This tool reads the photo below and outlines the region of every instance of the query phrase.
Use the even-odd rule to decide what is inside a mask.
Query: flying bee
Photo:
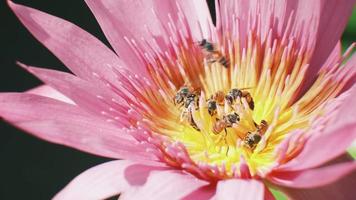
[[[183,103],[185,99],[189,94],[190,93],[190,89],[186,86],[184,86],[180,88],[176,94],[173,100],[173,101],[175,105],[179,105]]]
[[[232,105],[237,99],[238,98],[245,98],[248,104],[250,109],[253,110],[254,110],[254,102],[252,97],[250,93],[246,91],[242,91],[250,88],[246,88],[240,89],[235,88],[231,90],[230,90],[225,97],[225,100],[229,103],[227,104]]]
[[[244,144],[251,149],[254,149],[261,140],[262,139],[262,135],[266,132],[268,128],[268,124],[265,120],[261,120],[261,121],[260,125],[257,125],[257,130],[253,132],[248,132],[245,138],[244,139]]]
[[[210,62],[212,63],[217,62],[219,63],[226,68],[228,68],[228,67],[230,64],[229,60],[224,56],[223,56],[220,54],[219,53],[218,57],[209,61]]]
[[[214,52],[215,50],[215,48],[213,44],[209,42],[205,39],[203,39],[199,42],[199,46],[203,49],[209,52]]]
[[[199,43],[198,41],[199,46],[205,51],[206,57],[209,63],[213,63],[217,62],[219,63],[226,68],[228,68],[229,64],[230,64],[228,60],[225,56],[223,56],[221,52],[217,50],[217,48],[214,44],[210,42],[205,39],[202,39]]]
[[[240,118],[238,114],[236,113],[232,113],[227,115],[226,115],[222,118],[224,119],[217,120],[213,126],[212,130],[214,134],[219,134],[224,129],[226,133],[226,128],[228,128],[232,127],[232,126],[240,121]]]

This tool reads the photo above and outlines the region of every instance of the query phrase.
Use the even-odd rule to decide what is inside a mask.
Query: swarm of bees
[[[227,129],[232,127],[240,122],[240,118],[239,114],[235,112],[235,106],[238,100],[240,105],[243,105],[242,99],[246,101],[249,109],[253,111],[255,106],[254,101],[251,94],[246,90],[250,88],[234,88],[226,93],[222,91],[218,91],[212,95],[210,97],[206,102],[208,114],[215,119],[211,131],[215,134],[220,134],[223,130],[225,133],[224,139],[226,142]],[[201,131],[193,117],[195,111],[199,109],[199,104],[200,92],[196,91],[188,86],[182,86],[173,98],[174,105],[178,106],[182,110],[181,117],[181,121],[185,121],[197,131]],[[219,49],[219,47],[206,39],[202,39],[198,44],[202,51],[208,63],[219,63],[226,68],[230,65],[229,61],[222,53]],[[261,140],[263,135],[268,128],[268,123],[263,119],[259,125],[255,123],[256,130],[248,132],[245,135],[242,139],[244,146],[253,150]],[[224,110],[222,114],[218,108],[226,104],[230,106],[229,111]]]
[[[199,45],[202,49],[203,50],[208,61],[210,63],[218,62],[219,63],[226,68],[228,68],[229,64],[230,64],[227,58],[219,51],[217,49],[216,45],[212,44],[214,43],[209,42],[205,39],[204,39],[197,43],[199,44]]]
[[[233,127],[234,123],[236,126],[240,122],[240,118],[239,114],[235,112],[233,106],[231,112],[223,114],[218,114],[217,110],[219,106],[224,106],[226,103],[231,106],[235,104],[239,99],[242,105],[241,99],[245,99],[248,105],[249,109],[254,110],[254,102],[252,97],[250,93],[244,90],[249,88],[237,89],[239,88],[234,88],[225,94],[223,91],[219,91],[210,96],[206,103],[209,115],[215,119],[211,131],[217,135],[224,131],[224,136],[222,136],[226,143],[227,129]],[[181,121],[187,121],[191,127],[198,131],[201,131],[194,119],[193,116],[194,111],[199,109],[199,104],[200,92],[186,86],[182,86],[178,91],[173,99],[174,105],[179,106],[183,110],[181,114]],[[262,120],[259,125],[255,123],[256,130],[247,132],[242,139],[244,146],[252,150],[254,150],[257,145],[261,140],[268,128],[268,123],[264,120]],[[210,43],[206,43],[206,48],[211,49]]]

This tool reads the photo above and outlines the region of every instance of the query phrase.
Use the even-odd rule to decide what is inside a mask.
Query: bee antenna
[[[255,88],[256,87],[246,87],[242,88],[239,88],[239,90],[247,90]]]

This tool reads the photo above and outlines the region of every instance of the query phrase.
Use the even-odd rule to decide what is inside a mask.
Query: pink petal
[[[356,195],[355,184],[356,186],[356,173],[354,172],[333,183],[321,187],[306,189],[284,188],[280,188],[290,199],[297,200],[348,200],[355,199]]]
[[[216,186],[214,185],[207,185],[199,188],[189,194],[182,199],[184,200],[188,200],[205,199],[211,199],[215,194]]]
[[[217,189],[215,199],[218,200],[234,200],[238,199],[249,200],[263,200],[265,191],[264,190],[264,185],[261,181],[250,179],[252,180],[244,179],[233,179],[229,180],[219,181],[217,185]]]
[[[354,0],[320,0],[321,14],[319,18],[318,33],[316,37],[315,45],[315,49],[312,56],[312,60],[310,62],[310,67],[307,72],[306,76],[311,78],[306,79],[305,87],[307,87],[313,82],[313,78],[317,75],[317,73],[332,51],[340,39],[343,32],[347,24],[348,20],[351,15],[356,1]]]
[[[39,95],[42,96],[51,98],[68,103],[74,105],[75,103],[70,99],[61,93],[51,87],[47,85],[42,85],[35,88],[31,89],[27,91],[26,92],[26,93]]]
[[[349,72],[349,80],[347,80],[343,89],[343,91],[347,90],[355,85],[356,81],[356,54],[354,53],[347,61],[342,68],[343,69],[352,69],[352,72]]]
[[[324,70],[328,71],[337,64],[340,60],[342,56],[342,48],[341,41],[339,41],[336,45],[331,53],[328,57],[325,63],[323,64],[321,69],[319,70]]]
[[[275,172],[268,177],[269,180],[276,184],[281,186],[285,186],[295,188],[309,188],[321,186],[331,183],[356,170],[356,162],[354,161],[345,163],[332,165],[315,169],[303,170],[299,171],[287,172]]]
[[[116,161],[111,161],[94,167],[86,171],[79,175],[74,179],[61,191],[53,198],[56,200],[61,200],[84,199],[104,199],[118,194],[126,191],[133,186],[130,182],[126,180],[126,170],[129,168],[135,168],[135,173],[134,173],[136,181],[141,182],[146,179],[150,172],[154,170],[158,170],[161,168],[154,166],[140,165],[133,163],[129,161],[121,160]]]
[[[115,54],[101,42],[93,36],[88,33],[77,26],[67,21],[40,11],[8,1],[9,6],[15,13],[20,20],[29,31],[56,56],[74,73],[85,80],[93,80],[98,81],[98,76],[106,80],[115,81],[115,77],[112,68],[118,68],[124,65]]]
[[[0,114],[1,118],[30,133],[39,138],[55,143],[71,147],[97,155],[114,158],[123,158],[145,160],[152,159],[152,155],[146,152],[144,148],[136,144],[136,140],[122,130],[113,125],[83,111],[76,106],[49,98],[25,93],[0,93]]]
[[[232,33],[234,28],[237,24],[231,16],[235,16],[239,21],[238,31],[241,42],[242,45],[246,44],[246,38],[250,29],[254,28],[253,25],[256,24],[257,20],[260,20],[260,25],[259,30],[261,30],[260,36],[262,40],[266,39],[271,27],[273,30],[273,39],[289,36],[293,37],[300,46],[304,43],[304,45],[310,46],[311,42],[306,41],[307,37],[315,37],[316,33],[315,27],[317,24],[320,13],[320,1],[296,0],[275,0],[267,1],[251,0],[247,1],[243,0],[228,0],[226,1],[220,1],[221,7],[221,23],[223,30]],[[288,32],[287,27],[289,19],[291,21],[291,28]],[[217,24],[220,22],[217,19]]]
[[[281,186],[275,186],[286,194],[292,199],[297,200],[320,199],[326,200],[330,199],[336,199],[345,200],[352,199],[356,194],[354,188],[356,181],[356,175],[355,171],[348,175],[343,177],[338,180],[334,181],[331,183],[323,186],[310,188],[293,188]],[[341,156],[338,157],[322,166],[331,166],[335,164],[339,164],[347,162],[353,161],[353,159],[347,152]]]
[[[94,14],[108,40],[120,57],[122,59],[130,66],[134,73],[142,75],[145,71],[140,60],[125,39],[126,36],[128,40],[134,39],[139,47],[143,43],[142,39],[151,44],[154,38],[163,52],[168,50],[169,37],[165,30],[168,30],[168,22],[170,22],[168,15],[171,15],[174,25],[177,26],[178,17],[177,14],[178,10],[177,5],[179,3],[195,36],[201,32],[199,32],[198,21],[201,25],[205,34],[208,30],[208,22],[212,24],[208,8],[206,2],[203,0],[197,0],[193,1],[187,0],[177,1],[155,0],[139,1],[135,0],[131,1],[123,0],[105,0],[101,1],[93,0],[86,0],[87,4]]]
[[[328,126],[323,133],[310,138],[306,143],[303,149],[299,155],[289,162],[281,166],[278,170],[290,171],[291,170],[295,171],[298,170],[306,169],[318,166],[326,162],[343,154],[346,150],[356,138],[356,119],[353,114],[356,113],[356,106],[354,102],[354,98],[356,94],[356,87],[352,88],[349,94],[342,104],[342,106],[334,117],[334,120]],[[320,149],[322,146],[322,150]]]
[[[305,76],[305,82],[301,91],[306,91],[314,81],[318,71],[323,65],[337,44],[352,12],[356,0],[317,0],[313,1],[305,0],[275,0],[267,1],[251,0],[247,1],[243,0],[228,0],[224,1],[220,1],[220,12],[217,12],[217,26],[220,31],[239,34],[231,36],[234,38],[239,37],[243,46],[246,44],[246,37],[255,24],[260,24],[260,27],[256,29],[261,31],[260,36],[263,41],[266,37],[272,28],[272,40],[286,37],[287,39],[292,38],[297,44],[297,48],[306,47],[307,52],[311,55],[310,66]],[[230,16],[236,16],[238,23]],[[286,29],[290,26],[290,30]],[[253,32],[259,33],[257,30]]]
[[[201,187],[208,184],[208,183],[197,179],[189,174],[185,174],[180,171],[170,171],[156,171],[152,172],[143,186],[139,186],[131,189],[131,190],[124,193],[121,198],[124,199],[136,200],[147,199],[163,200],[170,199],[181,199]]]

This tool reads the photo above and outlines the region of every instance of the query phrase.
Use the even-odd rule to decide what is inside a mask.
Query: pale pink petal
[[[261,181],[250,179],[252,180],[246,179],[231,179],[229,180],[219,181],[217,185],[217,187],[215,199],[218,200],[234,200],[238,199],[249,200],[263,200],[264,198],[265,190],[264,185]]]
[[[167,171],[157,171],[151,172],[147,180],[143,186],[133,187],[131,190],[124,193],[121,198],[124,199],[134,200],[149,199],[161,200],[172,199],[181,199],[201,187],[208,184],[207,182],[198,179],[189,174],[186,174],[180,171]]]
[[[348,92],[350,92],[347,98],[342,104],[342,106],[337,113],[333,116],[334,120],[328,125],[329,127],[325,129],[325,131],[318,135],[311,137],[306,143],[304,147],[299,155],[289,162],[279,167],[279,170],[283,170],[288,171],[292,170],[294,171],[299,170],[306,169],[318,166],[328,161],[341,155],[346,152],[346,150],[356,138],[356,118],[353,116],[356,112],[356,106],[354,102],[354,98],[356,94],[356,87],[355,87]]]
[[[129,120],[126,114],[129,108],[125,107],[125,101],[120,97],[116,95],[110,90],[102,86],[79,78],[69,73],[46,69],[26,66],[23,64],[20,65],[39,78],[44,82],[62,93],[68,97],[76,103],[80,107],[98,116],[106,119],[110,119],[116,121],[116,125],[120,127],[131,124],[127,124]],[[116,108],[116,112],[112,112],[110,109]],[[116,119],[120,118],[120,120],[116,120]],[[103,111],[105,114],[103,115]],[[120,104],[116,103],[119,102]]]
[[[140,165],[132,162],[123,160],[117,161],[111,161],[94,167],[86,171],[79,175],[74,179],[61,191],[53,198],[56,200],[60,200],[87,199],[85,200],[93,199],[93,200],[109,198],[125,191],[131,188],[134,185],[128,181],[126,176],[126,172],[128,168],[134,168],[134,173],[131,173],[136,177],[130,177],[137,182],[144,182],[148,177],[150,172],[154,170],[160,170],[163,168],[161,167],[144,165]]]
[[[143,159],[145,160],[153,158],[151,154],[145,152],[145,148],[135,143],[136,140],[122,130],[113,125],[87,113],[81,110],[76,106],[53,99],[32,94],[20,93],[0,93],[0,117],[18,127],[42,139],[55,143],[71,147],[97,155],[114,158]]]
[[[61,93],[51,87],[47,85],[42,85],[37,87],[36,87],[27,91],[26,92],[26,93],[39,95],[42,96],[51,98],[68,103],[74,105],[75,103],[70,99]]]
[[[275,184],[282,186],[285,186],[295,188],[309,188],[321,186],[329,184],[356,170],[356,161],[351,161],[353,162],[342,163],[314,169],[303,170],[299,171],[287,172],[275,172],[269,175],[268,179]]]
[[[87,80],[93,80],[99,83],[100,81],[98,77],[115,82],[115,77],[112,68],[118,68],[124,65],[112,51],[96,38],[72,23],[59,18],[31,8],[16,4],[10,1],[7,1],[10,7],[28,30],[44,45],[56,56],[74,73],[80,77]]]
[[[118,54],[130,67],[133,72],[142,75],[145,71],[140,60],[126,40],[134,39],[136,44],[142,48],[141,44],[143,39],[150,44],[157,44],[162,51],[168,51],[169,36],[167,32],[169,22],[176,26],[178,25],[178,11],[177,4],[180,5],[194,35],[200,34],[198,23],[199,22],[204,33],[208,31],[208,22],[212,25],[207,3],[203,0],[197,0],[193,1],[187,0],[177,1],[155,0],[140,1],[134,0],[105,0],[101,1],[93,0],[86,0],[87,4],[94,14],[108,40]],[[168,18],[171,16],[172,21]],[[152,43],[154,39],[156,42]]]

